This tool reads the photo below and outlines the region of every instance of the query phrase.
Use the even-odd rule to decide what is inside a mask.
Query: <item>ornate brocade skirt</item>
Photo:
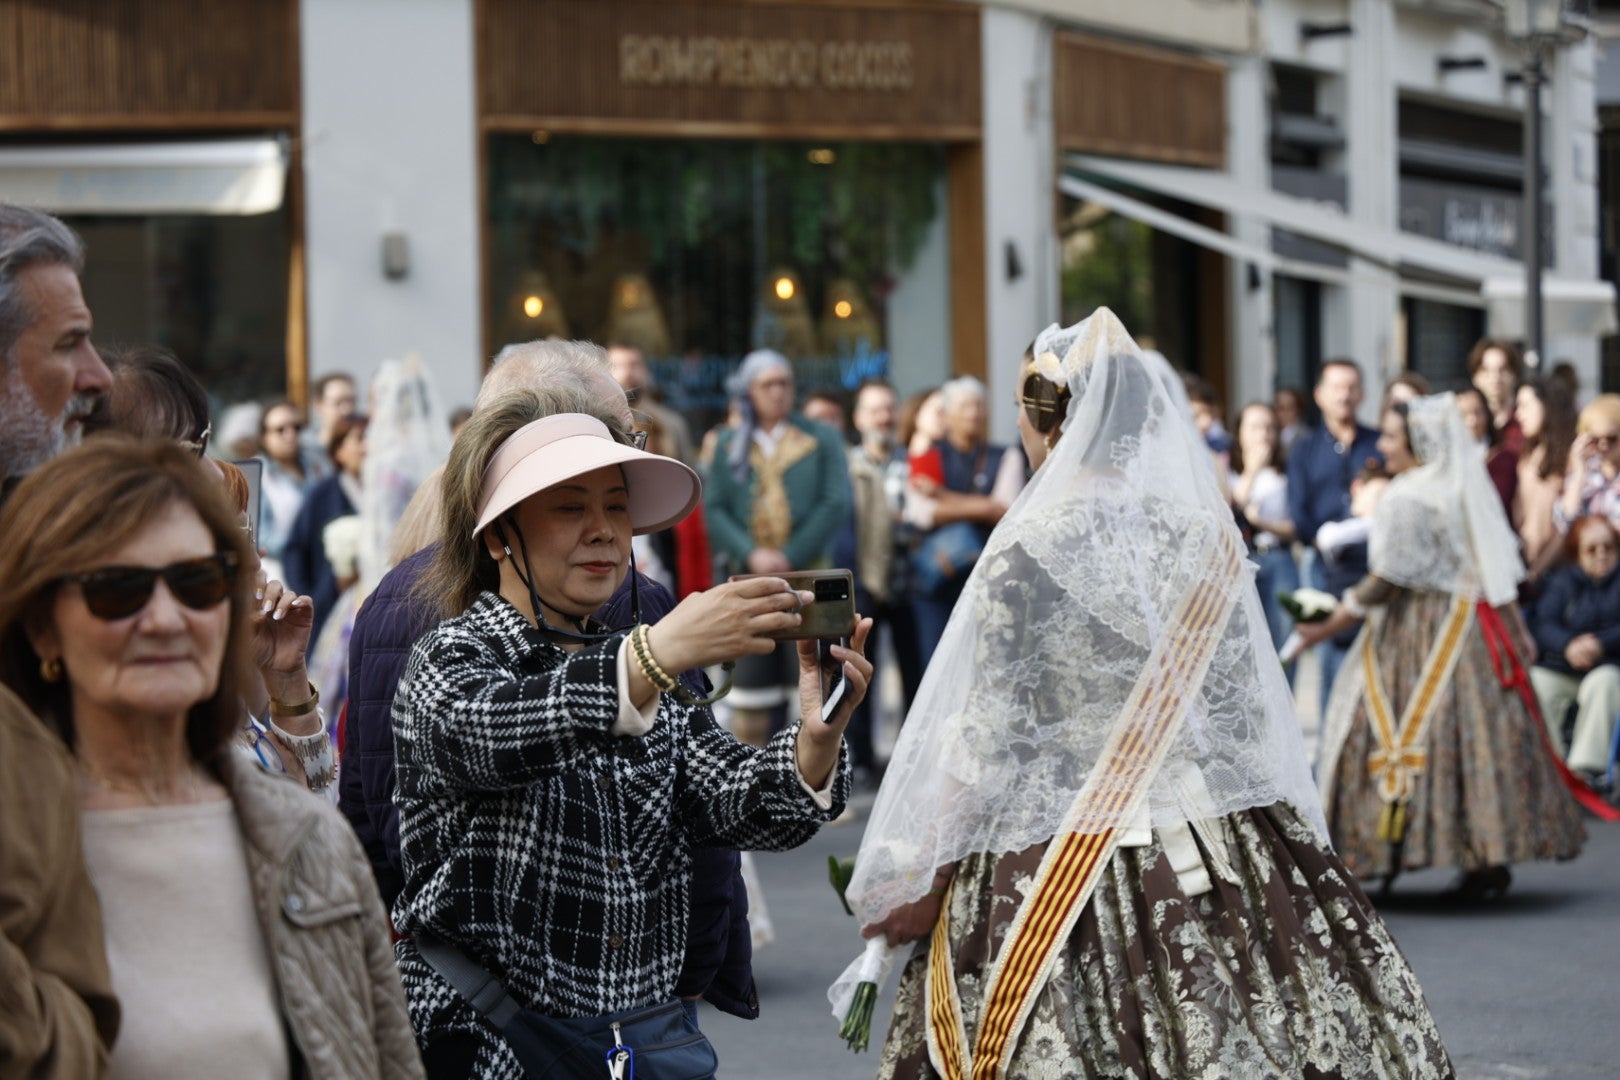
[[[1137,1080],[1299,1080],[1303,1078],[1447,1078],[1455,1075],[1414,974],[1358,884],[1294,810],[1281,804],[1224,818],[1232,882],[1211,871],[1212,890],[1189,898],[1157,839],[1146,847],[1116,850],[1051,973],[1014,1048],[1008,1075],[1019,1080],[1128,1077]],[[991,963],[1045,852],[1043,845],[1016,854],[963,859],[947,912],[958,987],[971,1046]],[[881,1078],[931,1078],[938,1075],[929,1061],[924,993],[929,951],[925,940],[905,968],[878,1073]]]
[[[1559,777],[1552,754],[1529,708],[1514,689],[1502,687],[1477,619],[1467,627],[1454,673],[1437,700],[1424,740],[1428,758],[1408,803],[1400,868],[1392,867],[1393,846],[1377,835],[1384,803],[1367,762],[1376,745],[1369,720],[1361,653],[1365,635],[1373,635],[1375,663],[1393,712],[1398,716],[1419,683],[1426,658],[1452,608],[1453,599],[1445,594],[1397,589],[1378,622],[1370,621],[1346,658],[1329,703],[1327,730],[1343,737],[1335,758],[1325,758],[1324,810],[1334,848],[1352,872],[1363,879],[1428,867],[1456,867],[1466,870],[1527,861],[1572,858],[1580,852],[1585,838],[1579,806]]]

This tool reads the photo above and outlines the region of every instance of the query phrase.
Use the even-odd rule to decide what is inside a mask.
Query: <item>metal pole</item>
[[[1525,242],[1523,246],[1526,283],[1524,302],[1524,342],[1527,349],[1534,352],[1536,365],[1545,359],[1542,286],[1543,264],[1543,227],[1541,107],[1541,89],[1544,78],[1541,44],[1533,41],[1524,77],[1526,96],[1526,115],[1524,127],[1524,204],[1522,214]]]

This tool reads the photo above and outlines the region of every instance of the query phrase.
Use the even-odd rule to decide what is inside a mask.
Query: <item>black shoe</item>
[[[1512,882],[1511,870],[1506,866],[1499,865],[1464,872],[1455,884],[1441,895],[1447,898],[1472,903],[1480,903],[1500,900],[1506,893]]]

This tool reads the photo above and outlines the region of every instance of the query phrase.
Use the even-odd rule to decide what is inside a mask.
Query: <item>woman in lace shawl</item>
[[[1300,629],[1307,644],[1366,620],[1329,700],[1319,772],[1330,834],[1343,862],[1360,877],[1384,876],[1386,890],[1400,871],[1428,867],[1461,867],[1455,894],[1469,899],[1499,896],[1511,882],[1508,863],[1574,857],[1584,842],[1579,812],[1521,684],[1534,653],[1514,602],[1524,572],[1516,539],[1450,393],[1412,400],[1385,410],[1379,447],[1394,478],[1373,517],[1369,576],[1348,592],[1332,618]]]
[[[1036,474],[990,539],[925,677],[873,811],[847,895],[869,938],[922,943],[905,967],[878,1074],[883,1077],[1449,1077],[1453,1071],[1414,976],[1354,879],[1328,849],[1292,703],[1236,528],[1196,431],[1113,314],[1102,309],[1076,328],[1043,332],[1022,378],[1021,438]]]

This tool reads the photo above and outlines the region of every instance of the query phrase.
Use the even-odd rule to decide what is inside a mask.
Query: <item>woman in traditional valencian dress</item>
[[[1330,834],[1344,863],[1361,878],[1384,877],[1386,888],[1402,870],[1458,866],[1464,873],[1452,892],[1467,900],[1499,897],[1511,881],[1508,863],[1575,857],[1584,837],[1580,814],[1525,691],[1524,671],[1534,654],[1513,602],[1524,571],[1513,531],[1450,393],[1415,399],[1385,411],[1379,448],[1394,479],[1381,499],[1373,519],[1369,576],[1348,592],[1330,620],[1300,629],[1307,643],[1367,620],[1333,689],[1325,724],[1319,773]]]
[[[1359,886],[1328,848],[1287,684],[1275,653],[1241,539],[1197,432],[1111,311],[1102,309],[1076,328],[1043,332],[1023,375],[1020,432],[1036,474],[988,541],[924,680],[881,789],[847,895],[869,938],[923,942],[905,968],[880,1065],[881,1078],[1149,1078],[1452,1077],[1453,1071],[1415,977]]]

